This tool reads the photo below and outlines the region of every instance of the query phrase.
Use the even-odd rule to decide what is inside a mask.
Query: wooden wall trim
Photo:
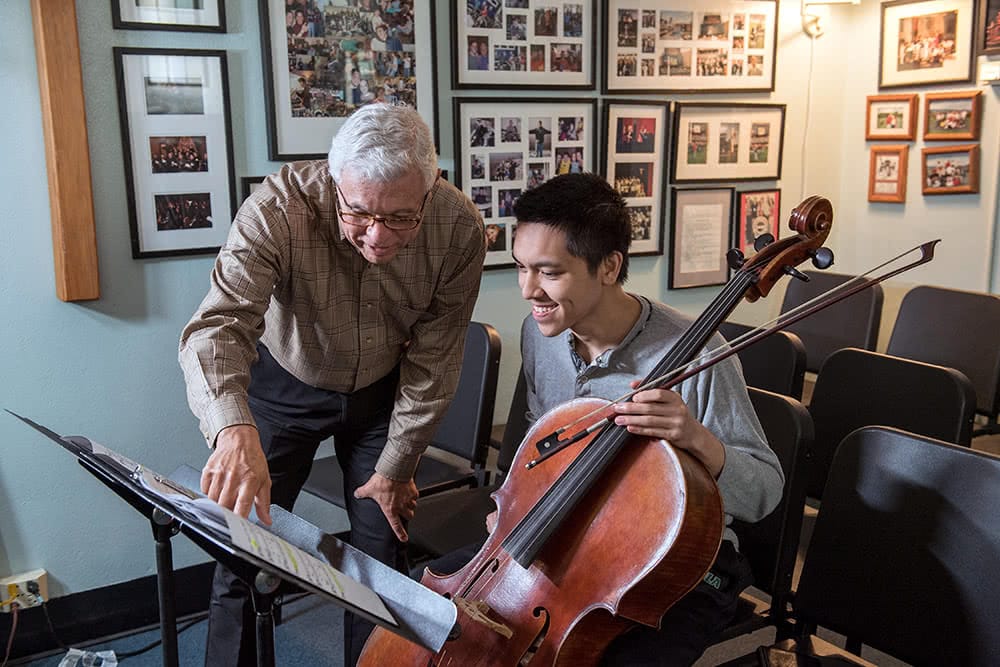
[[[32,0],[32,15],[39,80],[49,188],[57,297],[64,301],[96,300],[100,295],[92,185],[75,0]]]

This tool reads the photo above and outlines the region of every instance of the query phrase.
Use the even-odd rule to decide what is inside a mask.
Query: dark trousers
[[[688,667],[697,660],[734,618],[740,593],[753,582],[749,562],[738,552],[730,541],[723,541],[709,576],[666,612],[658,629],[637,625],[611,642],[602,659],[600,667]],[[473,544],[442,556],[426,565],[428,569],[441,574],[453,573],[470,561],[479,551],[481,544]],[[413,578],[420,579],[424,568],[410,572]]]
[[[272,481],[271,502],[290,511],[310,472],[316,450],[323,440],[334,436],[337,458],[344,472],[346,508],[351,526],[349,542],[355,547],[402,572],[407,570],[405,547],[396,538],[377,503],[370,499],[355,500],[353,491],[368,481],[385,444],[398,381],[398,373],[393,373],[372,385],[352,394],[329,391],[306,385],[280,367],[263,345],[257,345],[260,358],[250,371],[249,404],[256,421]],[[216,569],[210,605],[206,657],[206,667],[256,667],[256,626],[248,586],[219,564]],[[354,614],[346,613],[344,625],[345,666],[354,666],[374,625]]]

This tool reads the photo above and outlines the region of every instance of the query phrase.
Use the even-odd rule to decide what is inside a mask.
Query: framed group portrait
[[[980,136],[981,106],[981,90],[929,93],[925,94],[924,125],[924,141],[978,140]]]
[[[402,103],[415,107],[437,136],[434,55],[434,2],[383,3],[376,0],[356,0],[338,5],[311,0],[288,3],[283,0],[259,0],[259,7],[267,123],[269,160],[279,161],[319,158],[326,156],[333,136],[353,110],[372,102]]]
[[[227,236],[236,203],[226,51],[135,48],[115,47],[114,54],[127,189],[133,258],[145,258],[216,253]]]
[[[603,106],[604,138],[601,148],[601,163],[604,176],[625,199],[632,219],[632,238],[629,255],[663,255],[662,227],[666,193],[665,168],[669,151],[669,103],[649,100],[606,99]]]
[[[976,38],[977,44],[977,52],[982,55],[995,55],[1000,54],[1000,0],[979,0],[979,18]]]
[[[870,157],[868,202],[905,203],[908,162],[908,144],[900,145],[878,145],[871,148]]]
[[[973,26],[975,22],[975,0],[891,0],[881,5],[881,25],[879,89],[907,86],[920,86],[973,81]]]
[[[605,0],[603,51],[605,59],[604,92],[635,93],[773,91],[775,87],[778,0],[681,0],[675,3],[664,0]]]
[[[673,183],[756,181],[778,180],[781,176],[785,111],[785,104],[715,103],[675,103],[673,118]]]
[[[732,245],[731,226],[734,188],[708,188],[686,189],[674,188],[672,194],[668,288],[676,289],[724,284],[728,280],[729,270],[726,255]]]
[[[865,136],[866,140],[893,140],[914,141],[916,134],[918,103],[916,94],[887,94],[868,96],[866,100],[866,125]]]
[[[973,144],[923,148],[922,153],[922,192],[926,195],[966,194],[979,192],[979,145]]]
[[[486,270],[514,267],[512,248],[516,227],[513,207],[521,193],[557,175],[595,171],[597,130],[596,125],[597,99],[521,99],[510,101],[494,98],[471,98],[455,97],[454,104],[456,167],[456,184],[478,207],[486,225],[488,245],[485,263]]]
[[[738,246],[747,259],[757,253],[755,246],[756,239],[768,233],[776,241],[779,237],[780,201],[781,189],[766,189],[764,190],[740,191],[737,195],[739,199],[736,220],[736,230]]]
[[[546,0],[451,0],[452,82],[454,88],[549,88],[591,90],[596,87],[596,0],[572,0],[557,2]]]
[[[226,33],[225,0],[111,0],[113,26],[117,29],[134,29]]]

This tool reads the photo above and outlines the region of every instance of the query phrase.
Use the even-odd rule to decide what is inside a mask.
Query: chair
[[[422,457],[415,473],[415,482],[422,497],[463,486],[475,487],[488,482],[488,475],[485,467],[492,425],[501,348],[501,339],[498,332],[489,324],[470,322],[466,336],[461,374],[455,396],[430,445],[452,456],[439,456],[431,449]],[[335,455],[314,460],[310,475],[302,489],[340,507],[345,506],[343,476]],[[456,457],[462,459],[461,463],[454,463]]]
[[[745,592],[740,598],[735,619],[720,636],[719,642],[771,625],[782,627],[786,621],[805,505],[805,467],[809,459],[813,436],[812,420],[804,406],[796,400],[779,394],[750,387],[748,391],[756,413],[762,425],[769,444],[778,457],[785,476],[785,488],[781,502],[766,518],[752,524],[734,519],[731,526],[739,538],[740,550],[750,562],[757,588],[771,596],[770,604]]]
[[[990,294],[963,291],[927,286],[918,286],[907,292],[902,301],[887,349],[889,354],[954,368],[968,376],[976,393],[977,412],[988,418],[987,426],[973,432],[973,436],[1000,433],[998,418],[1000,411],[1000,297]]]
[[[526,386],[523,374],[519,369],[517,382],[509,411],[497,462],[498,473],[493,483],[475,488],[457,489],[418,500],[417,512],[408,527],[411,558],[416,562],[422,562],[451,552],[471,544],[482,542],[486,538],[485,517],[496,508],[490,496],[503,482],[519,446],[528,428]]]
[[[784,331],[779,331],[750,346],[738,353],[746,383],[750,386],[788,396],[801,401],[806,367],[806,349],[797,335]],[[723,322],[718,330],[729,342],[753,330],[750,326],[729,322]]]
[[[968,378],[954,369],[847,347],[834,353],[826,361],[818,374],[809,408],[815,428],[815,456],[810,468],[806,488],[808,497],[820,499],[835,449],[844,437],[857,428],[874,425],[891,426],[961,445],[969,445],[975,405],[975,395]]]
[[[836,350],[847,347],[854,347],[867,350],[875,350],[878,338],[883,299],[883,291],[880,285],[875,285],[790,326],[786,330],[799,336],[806,349],[806,369],[810,372],[817,373],[825,359]],[[804,271],[810,282],[795,279],[790,280],[780,309],[782,314],[853,279],[852,275],[812,271]]]
[[[817,625],[849,637],[848,650],[858,654],[862,643],[915,666],[960,665],[964,667],[992,667],[1000,654],[1000,623],[996,623],[1000,584],[994,568],[1000,557],[1000,457],[891,428],[869,427],[850,433],[838,449],[830,471],[829,482],[805,558],[793,606],[799,647],[813,642]]]

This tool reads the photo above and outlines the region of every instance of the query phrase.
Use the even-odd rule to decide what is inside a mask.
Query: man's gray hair
[[[335,182],[339,180],[345,167],[356,178],[370,182],[387,183],[414,169],[422,174],[425,189],[429,189],[437,175],[438,162],[431,131],[420,115],[412,107],[382,103],[372,103],[361,107],[348,117],[332,141],[328,159],[330,172]]]

